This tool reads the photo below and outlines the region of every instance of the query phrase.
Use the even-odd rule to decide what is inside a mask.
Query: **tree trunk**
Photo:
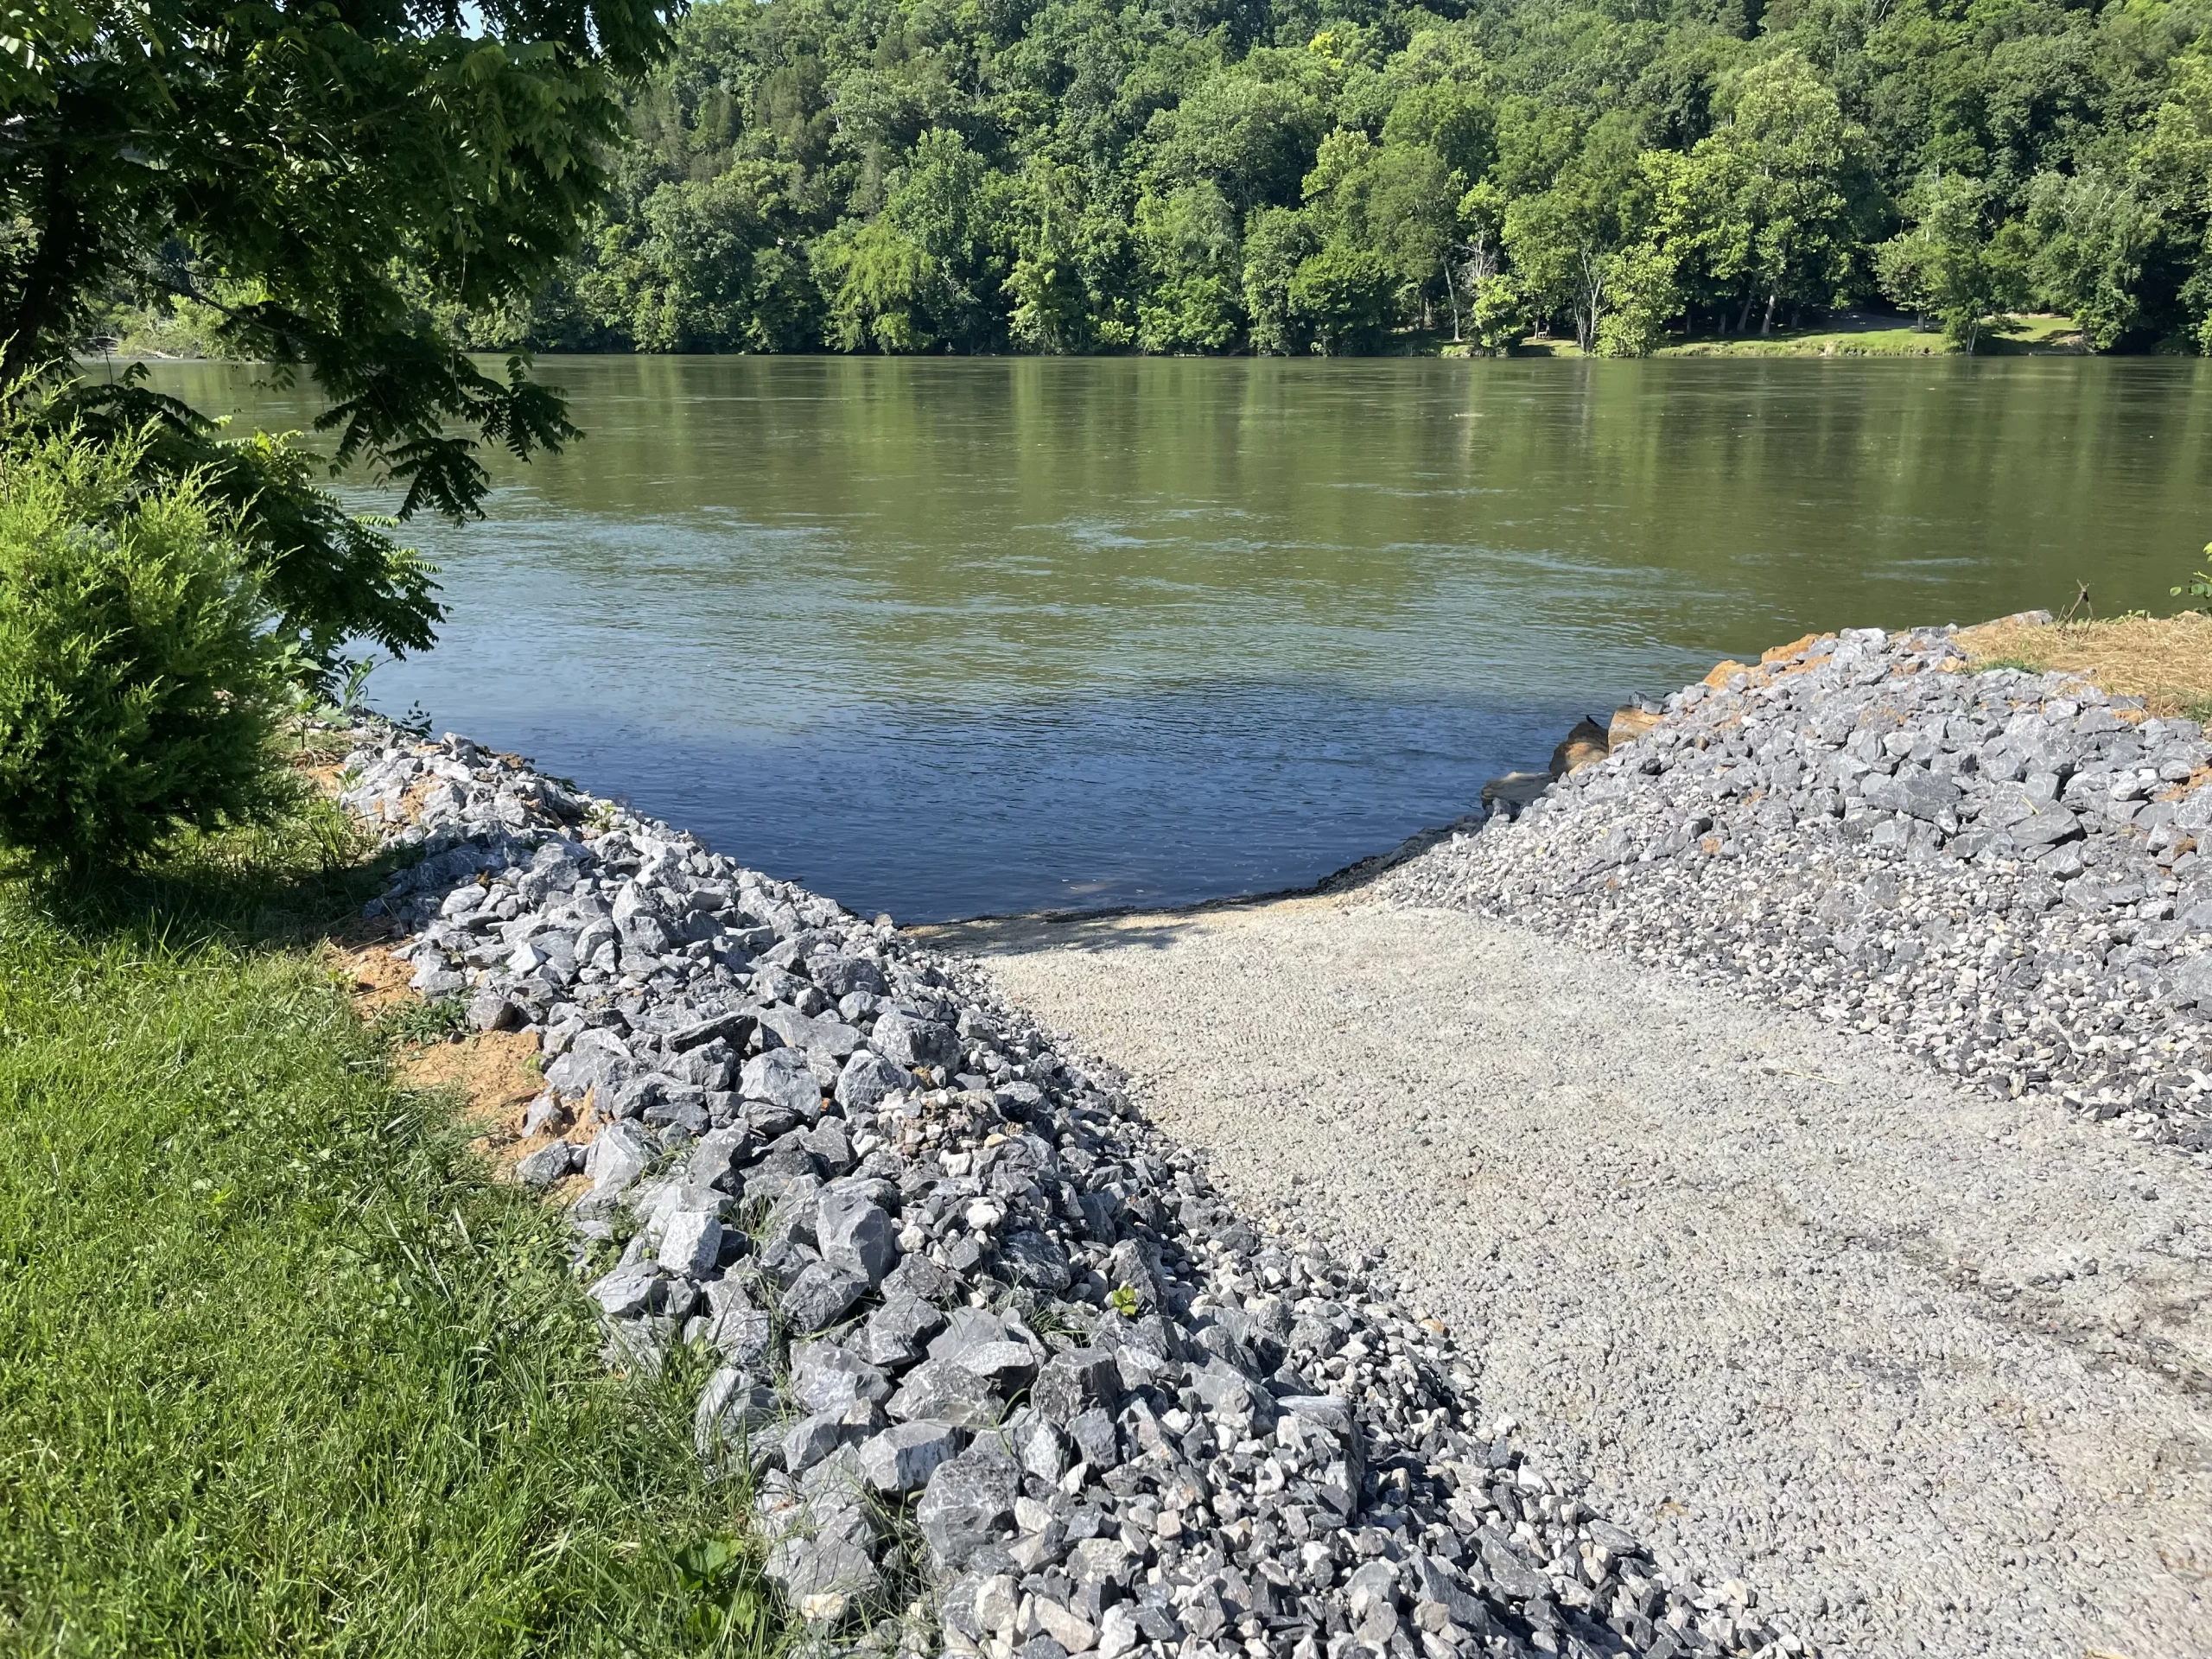
[[[44,223],[39,229],[37,248],[22,284],[15,313],[0,334],[0,386],[4,386],[40,365],[40,353],[52,343],[45,338],[66,319],[60,314],[81,257],[82,216],[77,202],[67,194],[66,169],[57,167],[49,176]]]
[[[1770,335],[1778,296],[1777,292],[1770,288],[1763,318],[1761,332],[1763,337]]]
[[[1597,259],[1586,251],[1583,257],[1584,282],[1580,301],[1576,308],[1577,345],[1586,354],[1592,350],[1602,302],[1604,284]]]
[[[1734,327],[1733,332],[1740,335],[1747,332],[1749,317],[1755,300],[1754,294],[1747,290]]]
[[[1455,283],[1452,277],[1450,253],[1447,250],[1441,263],[1452,320],[1452,339],[1455,344],[1461,340],[1461,328]]]

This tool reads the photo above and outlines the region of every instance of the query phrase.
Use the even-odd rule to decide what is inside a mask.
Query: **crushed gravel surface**
[[[1368,891],[1191,913],[939,929],[933,944],[982,956],[1009,1000],[1132,1074],[1141,1103],[1166,1130],[1211,1153],[1213,1175],[1250,1211],[1291,1212],[1348,1251],[1382,1252],[1401,1285],[1433,1303],[1483,1362],[1481,1406],[1589,1482],[1588,1503],[1753,1592],[1830,1652],[2176,1656],[2212,1649],[2212,1169],[2111,1123],[1952,1081],[1885,1041],[1478,913],[1391,906]]]

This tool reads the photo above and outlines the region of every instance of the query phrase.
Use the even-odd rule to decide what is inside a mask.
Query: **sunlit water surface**
[[[2163,604],[2212,530],[2212,410],[2206,366],[2183,361],[1757,362],[963,360],[613,358],[543,359],[588,436],[560,457],[493,464],[499,484],[486,523],[409,528],[442,568],[451,618],[437,651],[374,674],[371,701],[430,717],[696,831],[749,862],[907,920],[1048,907],[1173,902],[1302,884],[1471,807],[1486,776],[1541,761],[1572,719],[1699,676],[1715,658],[1840,626],[1962,621],[2066,599],[2085,581],[2100,611]],[[168,365],[155,382],[250,423],[304,428],[315,407],[236,366]]]

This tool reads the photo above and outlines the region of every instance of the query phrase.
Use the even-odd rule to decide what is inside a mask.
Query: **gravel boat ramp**
[[[1656,729],[1558,783],[1518,821],[1453,837],[1346,892],[1164,914],[974,923],[933,931],[933,944],[979,955],[1013,1004],[1130,1074],[1135,1096],[1250,1212],[1297,1215],[1343,1252],[1381,1260],[1483,1357],[1478,1408],[1586,1480],[1592,1506],[1737,1583],[1828,1652],[2157,1656],[2212,1654],[2212,1171],[2204,1154],[2202,1022],[2194,1001],[2205,932],[2192,830],[2212,801],[2201,733],[2056,677],[1970,673],[1946,633],[1813,639],[1669,700]]]

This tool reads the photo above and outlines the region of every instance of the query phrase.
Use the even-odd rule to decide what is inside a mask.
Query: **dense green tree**
[[[1312,337],[1315,350],[1330,355],[1373,351],[1389,321],[1393,278],[1388,265],[1372,251],[1346,242],[1332,242],[1300,263],[1287,288],[1288,309]]]
[[[2140,194],[2151,205],[2164,270],[2179,279],[2175,292],[2179,314],[2171,320],[2171,333],[2202,351],[2212,352],[2212,59],[2196,50],[2180,58],[2171,92],[2157,111],[2150,133],[2133,159]]]
[[[1340,128],[1323,142],[1303,188],[1309,209],[1323,235],[1332,242],[1362,250],[1388,272],[1402,308],[1428,323],[1429,300],[1446,285],[1445,259],[1457,240],[1457,205],[1469,182],[1433,146],[1422,142],[1386,142],[1378,146],[1357,129]]]
[[[1294,303],[1293,290],[1303,265],[1319,249],[1317,229],[1306,215],[1290,209],[1273,208],[1254,214],[1249,222],[1244,243],[1243,294],[1253,348],[1261,353],[1283,354],[1304,349],[1311,335],[1303,308]]]
[[[1630,7],[1576,0],[700,0],[673,25],[673,56],[627,90],[629,147],[594,142],[578,179],[607,186],[592,235],[525,292],[457,296],[409,276],[410,301],[477,346],[715,350],[1294,352],[1389,349],[1420,334],[1502,350],[1530,327],[1571,334],[1588,351],[1633,356],[1681,332],[1773,330],[1836,308],[1905,296],[1961,339],[1982,334],[1992,307],[2064,309],[2107,348],[2207,349],[2212,312],[2205,151],[2212,102],[2202,48],[2212,0],[1789,0],[1789,4]]]
[[[1593,350],[1604,320],[1618,298],[1614,289],[1623,251],[1635,244],[1648,221],[1651,203],[1642,159],[1640,124],[1634,114],[1614,111],[1595,123],[1552,176],[1548,187],[1513,200],[1506,212],[1503,235],[1522,299],[1542,317],[1567,317],[1582,349]]]
[[[1708,268],[1717,283],[1741,286],[1740,333],[1756,308],[1761,333],[1769,333],[1783,302],[1825,305],[1861,287],[1856,258],[1882,214],[1873,183],[1862,159],[1862,137],[1844,118],[1837,94],[1796,51],[1785,51],[1743,73],[1727,119],[1691,152],[1697,175],[1687,186],[1711,217],[1701,235]]]
[[[1917,225],[1879,248],[1876,259],[1884,287],[1899,303],[1941,320],[1946,335],[1972,353],[1986,317],[2018,300],[2024,273],[2011,236],[2001,231],[1993,238],[1986,226],[1992,188],[1980,181],[1954,175],[1930,176],[1912,194]]]
[[[1179,187],[1165,199],[1147,194],[1137,203],[1137,230],[1149,282],[1149,296],[1139,303],[1136,342],[1143,351],[1156,353],[1217,353],[1230,348],[1243,337],[1241,239],[1236,212],[1217,185],[1203,181]]]

